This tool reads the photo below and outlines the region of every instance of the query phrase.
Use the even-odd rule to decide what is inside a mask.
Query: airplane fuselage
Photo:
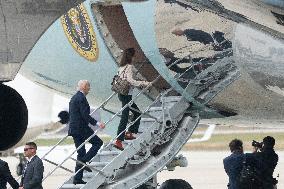
[[[24,76],[37,83],[65,96],[70,97],[75,93],[78,80],[85,79],[89,80],[91,84],[91,91],[88,97],[90,103],[95,106],[101,104],[112,94],[111,87],[112,78],[117,72],[123,49],[134,47],[137,52],[134,59],[135,67],[145,80],[152,81],[159,77],[150,91],[146,91],[142,99],[138,103],[142,107],[167,89],[171,88],[175,91],[175,95],[180,94],[203,112],[202,118],[222,118],[207,121],[217,123],[229,123],[233,120],[247,120],[244,125],[258,125],[262,123],[283,126],[284,82],[284,64],[283,60],[284,44],[284,14],[282,1],[276,1],[268,0],[264,1],[244,0],[237,1],[225,0],[211,1],[179,0],[120,2],[97,3],[96,1],[89,0],[71,9],[51,25],[34,45],[34,42],[55,18],[58,14],[48,14],[49,17],[39,18],[45,20],[33,38],[30,26],[22,34],[32,38],[27,45],[21,40],[26,38],[20,34],[17,45],[8,40],[7,44],[0,44],[4,48],[15,48],[19,53],[14,58],[5,51],[2,57],[8,63],[25,61],[20,71]],[[189,92],[188,87],[196,76],[212,65],[218,65],[223,61],[231,62],[238,67],[241,73],[241,77],[229,85],[205,106],[200,99],[193,98],[193,94]],[[120,103],[118,99],[113,99],[108,104],[108,108],[114,112],[120,109]],[[17,24],[21,29],[27,26],[18,20],[29,18],[17,16]],[[5,76],[1,81],[12,79],[17,71],[18,67],[13,72],[9,72],[9,78]],[[38,4],[39,9],[34,12],[34,16],[29,12],[32,18],[36,18],[43,6]],[[45,7],[44,11],[50,13],[55,11]],[[7,19],[15,17],[5,13]],[[28,112],[22,105],[23,112]],[[11,36],[16,40],[14,32]],[[27,16],[27,11],[22,14]],[[33,23],[30,19],[29,26]],[[26,6],[20,3],[20,7]]]
[[[79,24],[69,19],[73,25],[68,28],[61,18],[50,27],[34,48],[23,66],[21,72],[28,77],[38,83],[70,97],[75,91],[77,80],[86,79],[90,81],[92,89],[89,98],[91,103],[97,105],[101,103],[112,93],[110,84],[117,71],[117,62],[120,52],[127,44],[127,39],[133,46],[137,46],[142,51],[136,58],[138,63],[145,60],[150,62],[157,71],[176,91],[185,95],[192,95],[183,93],[187,84],[176,80],[174,76],[179,73],[173,69],[169,69],[165,63],[165,57],[159,53],[159,48],[165,48],[174,53],[176,57],[181,58],[189,55],[196,61],[201,58],[211,58],[217,55],[226,56],[233,60],[241,70],[242,74],[241,78],[217,96],[211,104],[215,109],[237,115],[249,117],[253,119],[280,119],[283,112],[282,107],[278,105],[283,103],[284,73],[283,53],[284,49],[283,36],[283,26],[276,23],[276,19],[272,14],[263,13],[265,19],[258,22],[256,15],[250,15],[249,9],[244,12],[238,8],[242,7],[241,3],[236,5],[232,11],[241,11],[244,15],[230,20],[219,14],[208,11],[194,11],[175,2],[171,4],[162,2],[149,1],[140,3],[123,3],[123,7],[113,6],[104,6],[99,16],[94,8],[90,7],[87,1],[83,6],[72,11],[78,14],[82,11],[88,13],[85,18],[88,27],[83,27],[84,22]],[[215,50],[209,45],[204,45],[197,41],[190,41],[185,35],[181,36],[174,35],[172,31],[177,28],[187,29],[194,28],[211,34],[217,31],[224,33],[224,38],[232,43],[231,54],[222,55],[223,51]],[[96,46],[92,60],[82,44],[87,41],[82,34],[87,33],[89,28],[93,38],[89,42]],[[273,11],[281,13],[281,9],[264,5],[260,9]],[[72,38],[67,31],[73,28],[76,34]],[[118,109],[118,102],[113,102],[112,108]],[[141,72],[143,76],[152,80],[146,72]],[[112,10],[113,14],[109,16],[103,12]],[[178,67],[185,68],[189,64],[185,62]],[[164,84],[155,87],[160,89],[168,86]],[[224,8],[232,8],[224,2]],[[105,22],[102,24],[97,20],[101,18]],[[120,25],[111,21],[120,21]],[[190,73],[187,77],[182,79],[190,79]],[[112,35],[112,39],[108,39],[108,35]],[[273,18],[275,23],[269,23]],[[265,27],[262,32],[260,26]],[[238,24],[235,20],[241,20]],[[258,10],[254,12],[260,14]],[[126,22],[123,17],[127,18]]]

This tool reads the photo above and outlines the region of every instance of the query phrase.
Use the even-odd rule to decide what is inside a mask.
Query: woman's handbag
[[[120,77],[119,75],[115,75],[113,78],[111,85],[112,85],[111,90],[118,93],[118,94],[127,95],[128,95],[131,85],[128,81]],[[125,68],[121,74],[124,72],[125,72],[126,68]]]

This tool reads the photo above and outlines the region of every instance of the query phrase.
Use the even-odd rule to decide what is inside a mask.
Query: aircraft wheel
[[[160,188],[161,189],[193,189],[189,183],[184,180],[180,179],[168,179],[170,180],[165,180],[167,181],[163,182]]]

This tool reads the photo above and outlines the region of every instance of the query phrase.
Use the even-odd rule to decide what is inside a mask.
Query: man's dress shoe
[[[84,170],[88,172],[92,172],[92,171],[89,167],[85,166],[84,169]]]
[[[73,180],[73,184],[76,184],[74,185],[79,184],[86,184],[86,182],[82,180]]]

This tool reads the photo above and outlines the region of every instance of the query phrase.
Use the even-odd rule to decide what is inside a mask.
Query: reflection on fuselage
[[[282,37],[283,35],[283,27],[281,28],[281,19],[275,17],[272,11],[279,15],[283,15],[283,10],[276,7],[271,7],[264,4],[260,5],[256,8],[254,2],[247,0],[242,0],[238,3],[231,1],[211,1],[217,4],[212,4],[213,10],[198,8],[193,0],[184,1],[166,0],[157,2],[155,18],[155,30],[158,45],[167,65],[174,65],[169,69],[176,75],[183,75],[178,81],[180,86],[184,88],[187,86],[191,79],[203,70],[212,65],[217,63],[225,58],[235,63],[241,70],[242,75],[240,79],[220,93],[210,104],[218,109],[230,109],[237,114],[249,117],[263,119],[264,117],[268,119],[281,117],[282,108],[278,105],[284,102],[283,96],[279,96],[284,88],[284,71],[283,53],[284,45]],[[227,8],[227,10],[221,9],[219,13],[217,7]],[[237,17],[231,18],[227,17],[230,14]],[[199,1],[205,5],[207,1]],[[223,10],[228,13],[223,14]]]
[[[189,84],[187,83],[199,73],[218,61],[223,58],[233,56],[232,45],[232,22],[219,17],[214,14],[205,12],[200,12],[189,6],[176,1],[165,1],[163,2],[159,1],[156,11],[156,35],[160,51],[160,53],[164,56],[166,64],[169,68],[175,74],[176,78],[179,77],[178,82],[184,88]]]

